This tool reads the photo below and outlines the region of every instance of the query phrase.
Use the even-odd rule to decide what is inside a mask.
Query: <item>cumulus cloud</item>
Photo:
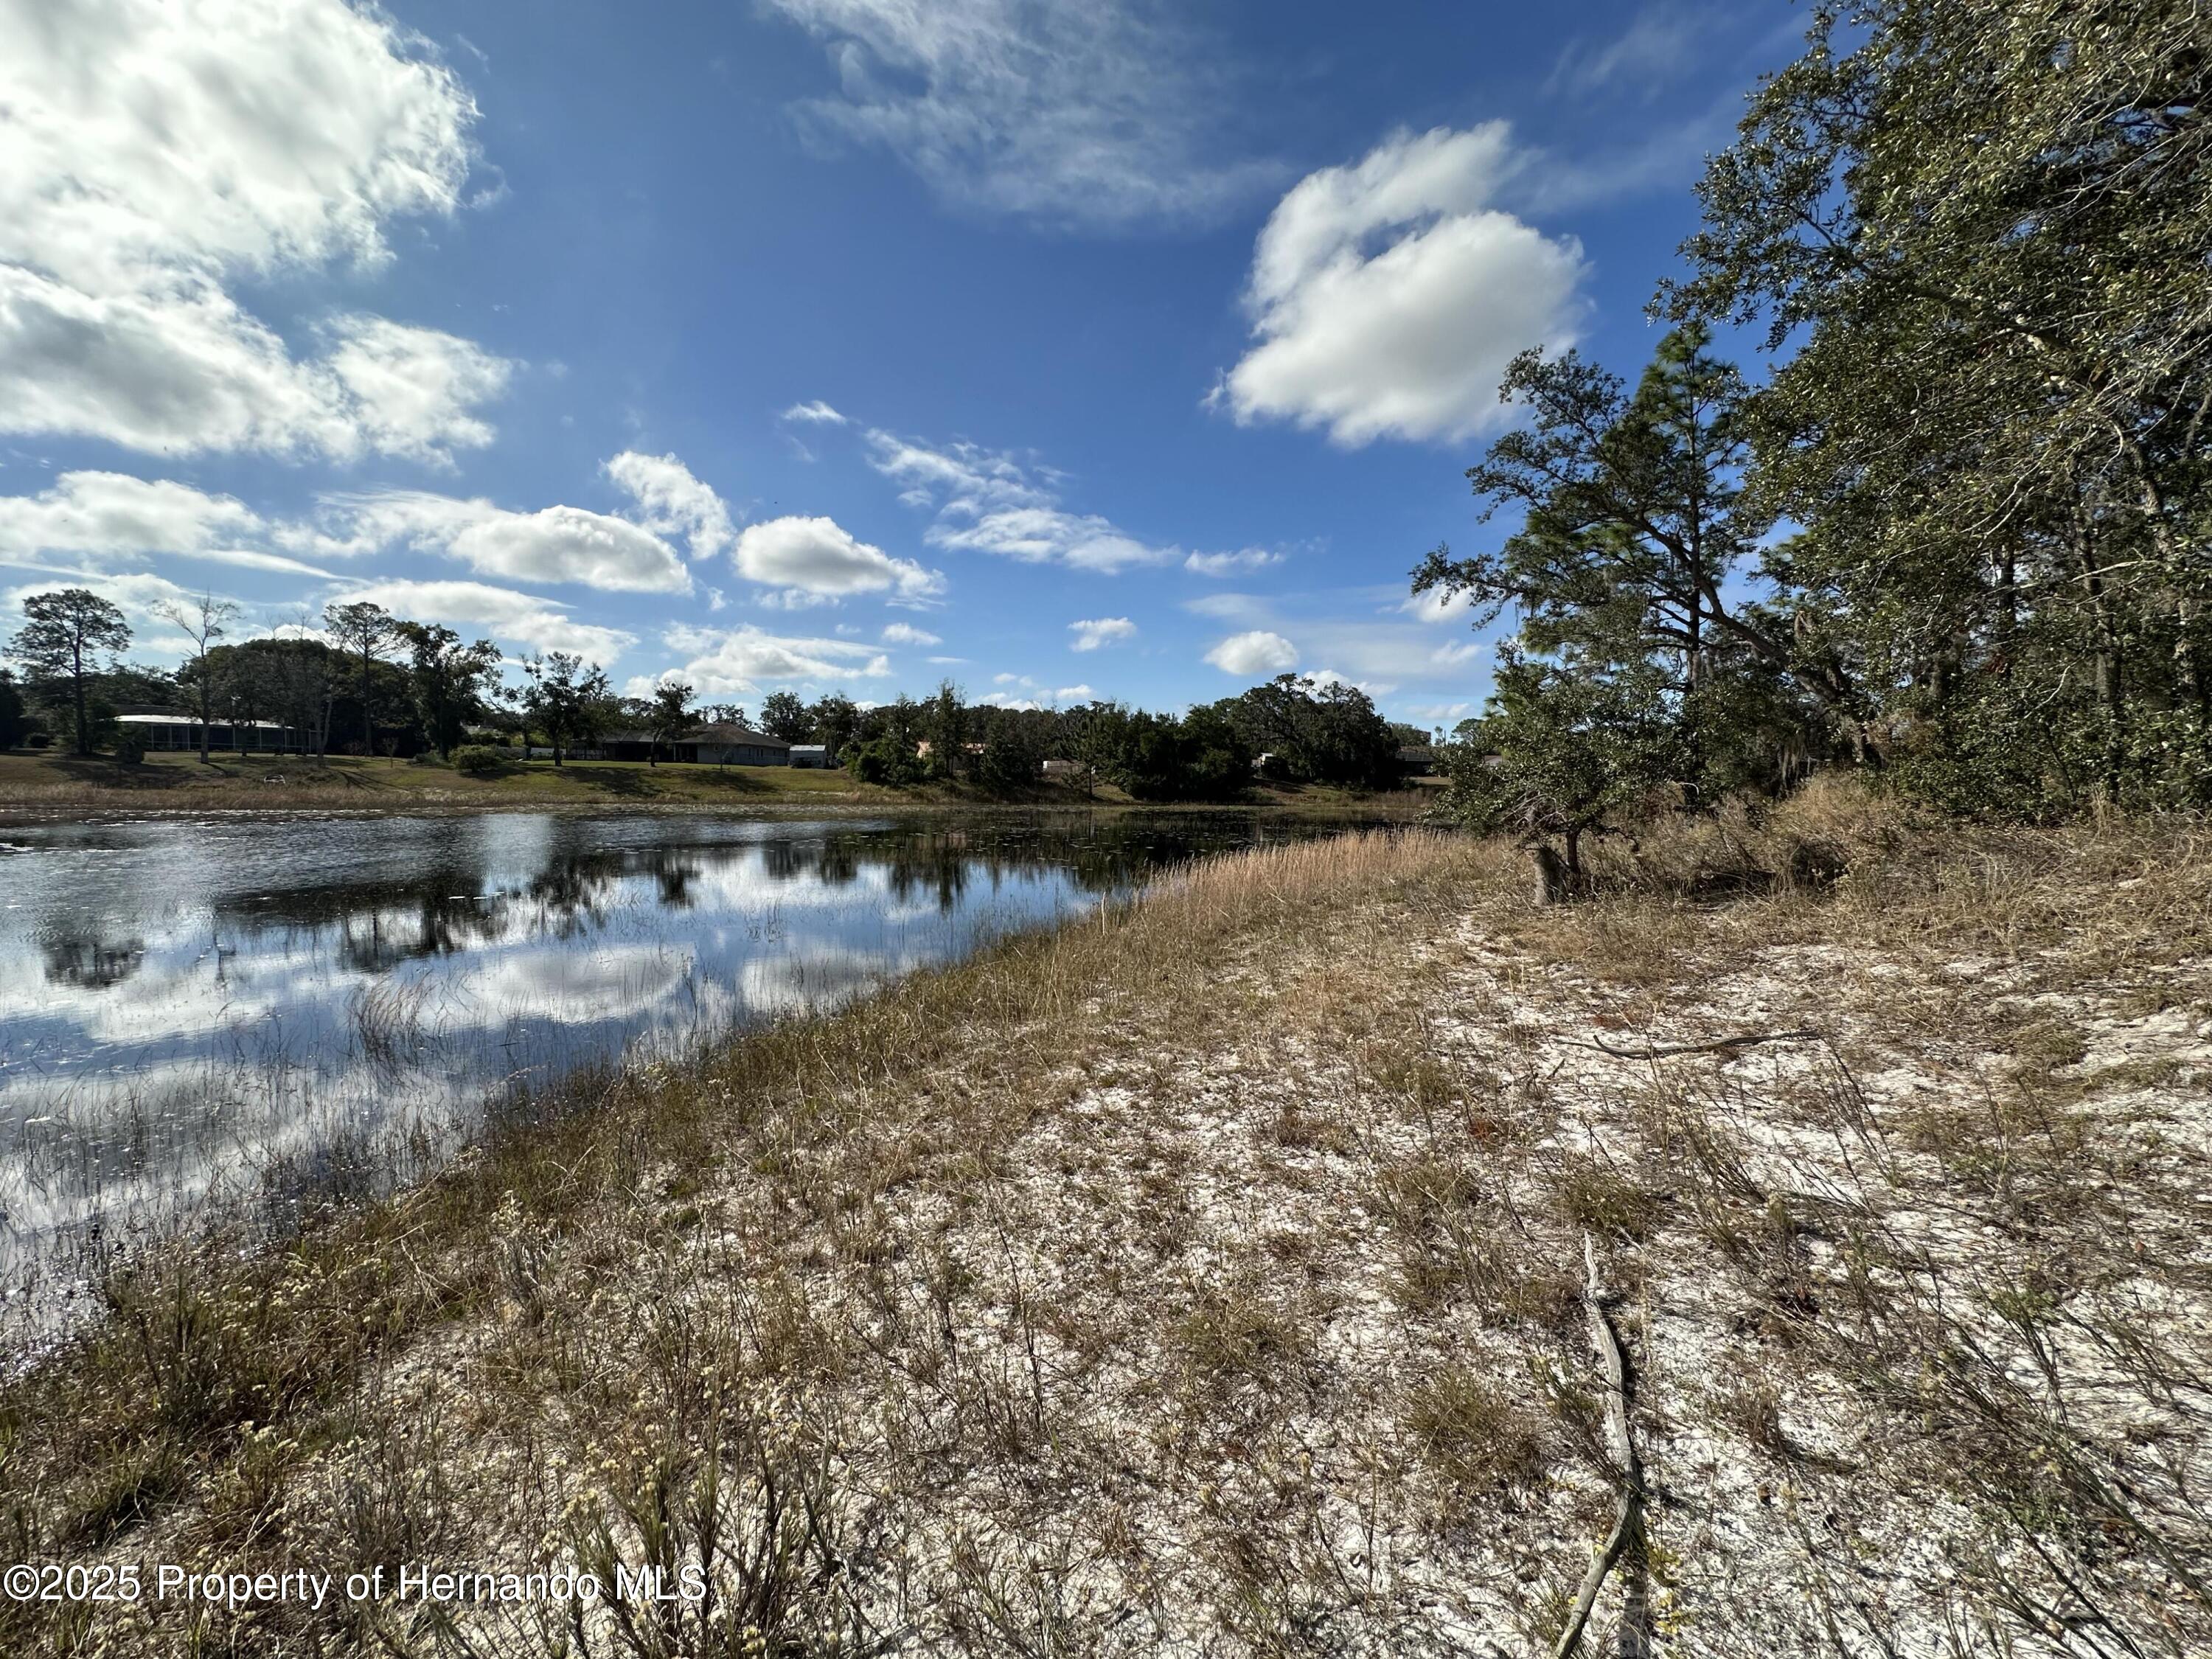
[[[0,555],[63,554],[107,557],[157,553],[194,554],[229,538],[257,535],[264,527],[260,516],[234,497],[208,494],[176,482],[144,480],[114,472],[83,471],[61,474],[49,489],[35,495],[0,497]]]
[[[908,600],[929,597],[943,590],[942,576],[913,562],[898,559],[855,538],[828,517],[786,516],[748,527],[738,539],[734,562],[740,573],[754,581],[783,588],[787,593],[823,600],[858,593],[890,592]]]
[[[1577,292],[1587,266],[1575,239],[1547,237],[1492,203],[1523,164],[1503,122],[1465,131],[1395,134],[1357,163],[1310,173],[1282,198],[1259,236],[1246,295],[1255,342],[1208,398],[1243,423],[1276,419],[1326,429],[1337,444],[1356,447],[1382,437],[1426,440],[1465,438],[1509,417],[1496,392],[1505,363],[1522,348],[1569,343],[1582,308]]]
[[[390,490],[324,495],[318,526],[279,532],[286,544],[326,556],[350,556],[400,547],[449,556],[483,574],[540,582],[573,582],[611,592],[689,592],[691,578],[674,549],[650,531],[629,520],[563,505],[525,513],[503,509],[485,499],[463,499],[422,491]]]
[[[1107,644],[1134,638],[1139,629],[1130,619],[1124,617],[1078,620],[1067,625],[1075,636],[1069,647],[1075,652],[1092,652]]]
[[[1256,629],[1226,637],[1206,653],[1204,660],[1225,672],[1245,678],[1273,676],[1296,668],[1299,653],[1294,643],[1279,633]]]
[[[568,607],[537,596],[481,583],[466,581],[390,580],[346,587],[336,596],[348,602],[375,602],[404,618],[454,626],[459,630],[482,627],[503,644],[516,643],[536,649],[569,651],[604,665],[636,642],[634,634],[577,621],[567,614]]]
[[[969,207],[1060,222],[1113,227],[1147,221],[1204,221],[1273,184],[1280,172],[1272,162],[1223,159],[1224,113],[1233,104],[1218,53],[1162,0],[764,0],[823,41],[839,76],[839,94],[800,104],[803,127],[820,138],[884,145],[944,197]]]
[[[1161,564],[1178,557],[1180,549],[1149,545],[1098,515],[1073,514],[1060,507],[1057,476],[1046,469],[1025,467],[1009,454],[963,441],[937,447],[873,429],[867,434],[872,465],[904,487],[901,500],[936,514],[924,538],[933,547],[988,552],[1030,562],[1052,562],[1109,574],[1136,566]]]
[[[1237,551],[1190,554],[1184,561],[1184,568],[1203,576],[1222,578],[1269,567],[1282,562],[1284,556],[1281,553],[1257,548],[1247,548]]]
[[[884,627],[880,637],[884,643],[921,647],[934,646],[943,643],[940,636],[903,623],[894,623]]]
[[[1441,588],[1431,588],[1422,592],[1412,595],[1401,602],[1400,609],[1424,622],[1435,623],[1454,620],[1464,617],[1474,608],[1479,597],[1470,590],[1447,591]]]
[[[627,450],[604,464],[607,475],[636,501],[641,524],[649,530],[664,536],[684,535],[694,561],[710,557],[726,550],[735,539],[732,519],[726,503],[713,489],[700,480],[674,455],[653,456]]]
[[[96,564],[167,556],[276,573],[327,578],[330,573],[313,565],[239,542],[258,540],[270,530],[262,516],[232,496],[212,495],[173,481],[150,481],[113,472],[85,471],[60,474],[51,488],[35,495],[0,497],[0,561],[21,563],[40,557],[69,556]]]
[[[512,367],[466,339],[364,314],[340,315],[317,330],[313,354],[303,357],[235,299],[229,284],[346,263],[369,270],[390,258],[383,228],[393,217],[455,212],[469,167],[475,105],[461,82],[380,12],[331,0],[276,0],[248,9],[223,0],[111,0],[99,6],[5,8],[9,50],[0,57],[0,429],[73,433],[149,451],[254,450],[348,458],[369,450],[439,461],[492,436],[473,410],[503,390]]]
[[[722,696],[753,694],[768,683],[796,681],[840,682],[851,678],[887,678],[891,672],[888,658],[870,647],[837,639],[778,636],[751,626],[721,631],[678,624],[663,635],[668,647],[689,658],[677,672],[702,692]]]

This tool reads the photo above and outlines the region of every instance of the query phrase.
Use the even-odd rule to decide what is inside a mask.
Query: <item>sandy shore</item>
[[[1679,1653],[2203,1653],[2212,1642],[2212,860],[2188,827],[1940,834],[1832,796],[1785,811],[1611,849],[1600,896],[1538,909],[1513,849],[1421,834],[1363,836],[1229,857],[1158,885],[1125,911],[912,980],[837,1016],[775,1027],[684,1071],[606,1081],[511,1128],[428,1188],[337,1219],[280,1254],[172,1255],[117,1276],[101,1332],[6,1390],[0,1489],[22,1559],[268,1571],[574,1570],[707,1586],[706,1600],[580,1601],[517,1577],[516,1601],[273,1600],[241,1611],[177,1601],[0,1608],[9,1651],[443,1654],[823,1652],[1550,1654],[1619,1516],[1630,1466],[1610,1426],[1602,1331],[1621,1347],[1644,1531],[1595,1589],[1584,1650],[1612,1652],[1625,1618]],[[1841,863],[1841,882],[1800,886],[1789,874]]]

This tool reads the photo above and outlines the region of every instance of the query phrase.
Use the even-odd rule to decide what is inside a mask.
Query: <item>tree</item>
[[[927,772],[933,778],[954,779],[968,769],[969,714],[955,685],[947,678],[923,707],[920,722],[928,741]]]
[[[648,726],[653,746],[649,749],[649,762],[659,744],[665,742],[672,746],[700,723],[690,705],[694,688],[682,680],[664,680],[656,686],[651,706]]]
[[[37,674],[68,681],[74,718],[75,749],[79,757],[91,754],[87,705],[87,679],[127,647],[132,635],[118,608],[87,589],[71,588],[30,595],[21,604],[27,622],[11,639],[9,651]]]
[[[589,740],[605,724],[611,692],[605,671],[574,653],[555,651],[523,659],[527,687],[525,696],[535,724],[547,734],[556,769],[563,764],[564,751]]]
[[[852,700],[841,693],[830,693],[818,699],[807,712],[813,740],[826,746],[831,764],[840,763],[846,748],[853,742],[860,726],[860,711]]]
[[[1388,787],[1398,781],[1397,739],[1364,690],[1334,679],[1318,680],[1287,672],[1216,706],[1254,753],[1270,755],[1274,774],[1297,781],[1363,787]]]
[[[1500,397],[1527,406],[1531,423],[1499,439],[1468,475],[1487,518],[1501,507],[1519,509],[1522,526],[1496,550],[1455,560],[1441,546],[1413,573],[1413,592],[1472,596],[1477,627],[1510,608],[1528,649],[1545,656],[1565,650],[1625,668],[1642,660],[1664,664],[1693,761],[1699,753],[1702,695],[1730,663],[1747,659],[1771,681],[1790,678],[1832,707],[1844,704],[1851,690],[1838,665],[1808,653],[1786,619],[1731,596],[1731,586],[1751,559],[1770,520],[1743,498],[1740,473],[1750,453],[1743,422],[1747,391],[1737,371],[1710,353],[1708,330],[1693,322],[1667,335],[1632,395],[1620,379],[1571,351],[1553,359],[1525,351],[1509,366]]]
[[[358,682],[364,756],[373,755],[375,748],[372,669],[386,648],[403,637],[404,624],[381,606],[367,600],[325,606],[325,627],[342,652],[352,654],[359,661]]]
[[[1581,849],[1585,836],[1637,811],[1677,771],[1681,738],[1662,676],[1646,664],[1624,669],[1586,661],[1571,653],[1559,664],[1527,657],[1510,645],[1500,653],[1493,692],[1481,720],[1465,722],[1444,757],[1448,809],[1474,830],[1516,832],[1540,844],[1557,836],[1564,847],[1563,869],[1571,891],[1586,878]]]
[[[210,729],[212,718],[213,676],[209,656],[211,642],[222,637],[241,611],[237,603],[204,593],[195,600],[166,602],[158,613],[181,630],[191,642],[195,653],[179,676],[195,695],[199,722],[199,754],[204,765],[210,760]]]
[[[482,714],[485,684],[496,672],[502,658],[496,647],[487,639],[464,645],[457,633],[441,625],[402,621],[394,624],[410,650],[410,687],[423,729],[442,759],[447,759],[465,732],[465,722]]]
[[[12,672],[0,666],[0,751],[19,745],[27,733],[24,702]]]
[[[2212,264],[2203,9],[2182,0],[2102,0],[2023,6],[1993,0],[1862,0],[1815,10],[1805,55],[1758,89],[1733,147],[1712,160],[1700,187],[1705,226],[1685,246],[1692,274],[1662,292],[1675,317],[1764,323],[1781,366],[1751,408],[1753,497],[1803,530],[1771,560],[1805,633],[1852,659],[1911,780],[1933,780],[1951,805],[2038,811],[2085,795],[2172,805],[2212,799]]]
[[[770,693],[763,702],[760,711],[760,729],[787,743],[797,744],[806,741],[813,733],[814,722],[803,702],[794,694],[786,690]]]

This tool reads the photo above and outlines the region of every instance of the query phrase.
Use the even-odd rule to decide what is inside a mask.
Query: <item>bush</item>
[[[481,776],[495,774],[501,769],[505,757],[500,750],[484,744],[469,744],[456,748],[452,753],[450,763],[454,769],[471,776]]]

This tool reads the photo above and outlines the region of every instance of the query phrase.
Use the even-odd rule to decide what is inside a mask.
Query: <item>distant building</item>
[[[207,726],[207,749],[240,753],[304,752],[308,745],[296,728],[270,721],[213,721]],[[119,714],[116,722],[128,733],[143,736],[148,750],[199,751],[201,745],[201,722],[195,717],[172,712]]]
[[[597,755],[608,760],[640,762],[653,759],[684,763],[758,766],[790,765],[793,744],[747,726],[726,722],[701,726],[677,741],[655,743],[649,732],[625,729],[607,734],[596,746]]]
[[[1401,745],[1397,751],[1397,757],[1401,771],[1407,775],[1417,778],[1437,775],[1437,755],[1433,745]]]
[[[828,746],[821,744],[793,744],[789,750],[788,763],[793,768],[822,769],[832,769],[836,763]]]

